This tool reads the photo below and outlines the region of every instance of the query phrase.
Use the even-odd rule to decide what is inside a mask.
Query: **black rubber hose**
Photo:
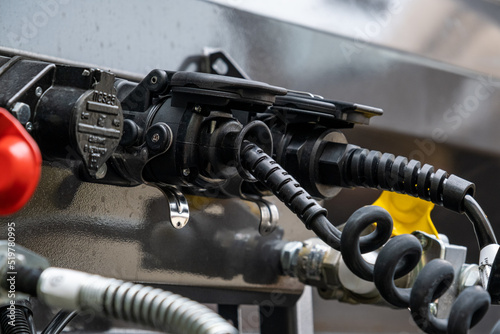
[[[322,215],[318,215],[310,224],[310,229],[323,241],[328,245],[336,250],[340,251],[340,242],[341,232],[334,226],[331,223],[326,216]]]
[[[24,312],[25,307],[20,305],[15,305],[15,309],[10,309],[7,307],[3,307],[0,311],[0,333],[5,334],[32,334],[30,325],[25,311]],[[14,324],[14,326],[11,325]]]
[[[244,145],[241,151],[241,161],[244,168],[258,180],[269,188],[274,194],[278,198],[305,224],[306,228],[311,229],[326,243],[336,250],[340,250],[340,243],[341,233],[326,217],[327,211],[313,199],[306,190],[301,187],[299,183],[261,149],[257,146],[245,140]],[[380,222],[377,226],[377,230],[370,235],[361,238],[360,243],[362,252],[373,251],[386,242],[385,232],[376,231],[385,223]],[[392,221],[390,229],[392,232]]]
[[[363,249],[360,246],[360,241],[364,239],[366,243],[370,244],[375,249],[380,248],[391,236],[393,228],[392,219],[389,213],[383,208],[376,206],[366,206],[359,209],[352,214],[346,223],[342,232],[340,244],[340,248],[343,259],[348,268],[356,275],[361,278],[368,281],[373,281],[373,265],[366,262],[362,256]],[[366,236],[361,237],[363,230],[375,223],[377,223],[376,231]]]
[[[293,212],[301,219],[308,228],[312,220],[318,215],[326,216],[326,210],[321,206],[301,187],[299,183],[261,149],[245,140],[241,155],[243,167],[253,175],[258,180],[264,184]]]
[[[41,334],[57,334],[61,333],[70,321],[75,317],[76,317],[77,313],[76,311],[70,311],[60,310],[54,317],[51,321],[42,332]]]
[[[491,299],[488,293],[482,288],[478,286],[474,286],[466,289],[459,295],[452,307],[450,312],[450,316],[448,320],[448,334],[467,334],[470,328],[474,326],[483,318],[487,311],[491,302]]]
[[[466,195],[464,199],[464,207],[465,213],[469,219],[474,225],[474,228],[480,249],[481,249],[488,245],[497,243],[496,237],[492,227],[486,215],[480,206],[474,198],[470,195]]]
[[[446,260],[436,259],[431,261],[423,268],[413,286],[410,295],[410,304],[411,314],[415,323],[425,332],[431,334],[446,334],[448,324],[446,319],[439,319],[430,313],[429,305],[435,300],[442,296],[451,285],[454,277],[454,270],[452,265]]]
[[[278,198],[303,222],[308,229],[318,230],[318,236],[334,249],[340,250],[340,238],[341,232],[332,225],[326,218],[327,211],[321,206],[301,187],[299,183],[261,149],[257,146],[245,140],[241,152],[241,161],[244,168],[258,180],[269,188],[274,194]]]
[[[392,238],[383,248],[378,255],[374,268],[374,283],[382,297],[388,302],[394,306],[401,308],[408,308],[410,303],[411,288],[404,289],[396,287],[394,280],[405,275],[415,268],[421,259],[422,249],[420,242],[415,236],[408,234],[403,234]]]

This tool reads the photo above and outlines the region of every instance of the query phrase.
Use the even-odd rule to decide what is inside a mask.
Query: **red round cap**
[[[42,160],[40,151],[36,143],[20,123],[9,113],[4,109],[0,107],[0,215],[9,215],[14,213],[21,209],[29,200],[33,194],[39,181],[41,173],[41,166]]]

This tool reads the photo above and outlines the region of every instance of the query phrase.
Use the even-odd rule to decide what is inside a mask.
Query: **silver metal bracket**
[[[260,216],[261,220],[259,226],[259,233],[264,236],[269,234],[273,232],[276,228],[279,220],[279,212],[276,206],[272,203],[268,201],[263,199],[258,200],[254,201],[258,206],[260,211]]]
[[[160,189],[167,199],[169,203],[169,208],[170,220],[173,227],[177,229],[182,229],[186,225],[189,220],[189,206],[187,201],[184,195],[176,188],[172,186],[166,185],[156,185]]]
[[[224,50],[216,48],[204,47],[202,55],[195,55],[187,57],[179,67],[179,71],[192,71],[215,74],[239,78],[250,79],[250,77],[245,72]]]

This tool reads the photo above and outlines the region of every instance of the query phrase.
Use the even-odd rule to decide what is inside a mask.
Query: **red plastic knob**
[[[14,213],[21,209],[29,200],[33,194],[39,181],[41,173],[41,166],[42,160],[40,151],[36,143],[19,122],[9,113],[4,109],[0,108],[0,215],[9,215]]]

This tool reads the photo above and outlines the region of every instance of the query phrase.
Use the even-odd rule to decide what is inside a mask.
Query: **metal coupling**
[[[288,276],[293,277],[297,277],[296,270],[297,265],[298,261],[298,257],[299,253],[303,246],[302,242],[295,241],[286,243],[281,252],[281,265],[283,273]]]
[[[343,260],[340,252],[330,247],[318,238],[312,238],[302,242],[289,242],[283,247],[281,255],[281,263],[283,274],[293,277],[297,277],[302,283],[317,287],[320,295],[326,299],[336,299],[343,302],[354,304],[362,303],[377,304],[383,304],[384,302],[373,283],[364,280],[353,274],[345,264]],[[374,262],[376,255],[371,253],[364,255],[365,259],[371,262]]]

